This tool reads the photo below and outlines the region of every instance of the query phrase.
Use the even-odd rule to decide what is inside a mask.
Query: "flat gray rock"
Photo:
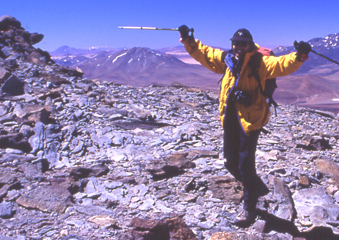
[[[2,201],[4,202],[0,203],[0,218],[6,218],[4,219],[10,218],[14,215],[13,204],[14,203],[10,202]]]
[[[335,203],[332,197],[328,195],[323,187],[319,186],[319,187],[300,190],[294,194],[293,193],[293,198],[298,216],[298,219],[304,219],[302,220],[308,219],[314,226],[333,227],[330,223],[336,223],[339,218],[339,205]],[[335,229],[334,227],[334,231],[339,232]]]
[[[27,208],[38,209],[44,212],[56,212],[60,214],[64,212],[68,206],[72,205],[71,199],[72,198],[70,193],[64,185],[57,184],[53,184],[50,186],[42,186],[27,192],[22,196],[16,200],[17,203]]]

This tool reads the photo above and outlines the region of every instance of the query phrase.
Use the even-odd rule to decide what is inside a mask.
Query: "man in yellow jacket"
[[[189,34],[191,30],[185,25],[181,25],[179,29],[181,36],[181,41],[184,45],[187,52],[197,61],[210,70],[216,73],[224,74],[221,85],[219,109],[221,123],[224,129],[224,156],[226,160],[225,166],[230,173],[238,180],[242,182],[244,193],[244,204],[243,211],[234,219],[234,224],[241,226],[246,226],[252,223],[255,219],[257,215],[256,210],[256,206],[259,196],[267,195],[268,189],[261,179],[257,175],[255,167],[255,154],[258,138],[262,127],[268,122],[270,114],[269,106],[263,93],[266,79],[270,79],[288,75],[296,71],[308,57],[311,47],[307,42],[294,43],[297,51],[280,57],[258,55],[258,46],[254,42],[251,33],[246,29],[241,29],[237,30],[231,39],[232,50],[225,51],[204,45],[198,40],[194,39],[193,34]]]

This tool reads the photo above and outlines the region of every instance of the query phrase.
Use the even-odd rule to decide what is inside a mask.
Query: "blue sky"
[[[247,28],[252,34],[255,41],[262,46],[272,47],[277,46],[291,46],[295,40],[309,40],[314,37],[323,37],[331,33],[339,33],[339,0],[329,0],[324,2],[300,0],[270,1],[225,0],[193,1],[171,0],[165,1],[157,0],[39,0],[9,0],[1,2],[0,15],[10,15],[19,20],[27,31],[45,34],[44,40],[35,46],[48,51],[52,51],[63,45],[79,48],[88,48],[94,46],[106,46],[118,48],[125,47],[147,47],[155,49],[180,45],[178,32],[135,30],[123,30],[117,28],[124,25],[175,28],[185,24],[195,29],[195,37],[201,40],[204,44],[228,48],[230,44],[229,40],[236,30],[240,28]]]

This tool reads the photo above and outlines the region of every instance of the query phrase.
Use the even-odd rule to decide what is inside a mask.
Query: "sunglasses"
[[[232,45],[238,46],[245,47],[250,43],[246,41],[232,41]]]

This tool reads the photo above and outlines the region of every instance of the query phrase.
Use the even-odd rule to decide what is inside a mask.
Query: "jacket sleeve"
[[[263,59],[264,64],[267,68],[261,68],[262,72],[264,75],[266,79],[280,77],[288,75],[294,72],[299,69],[302,64],[302,62],[297,60],[296,58],[296,54],[297,53],[293,52],[292,53],[285,55],[277,57],[269,56],[264,56]]]
[[[201,64],[208,69],[216,73],[223,74],[224,74],[225,70],[225,63],[224,63],[222,58],[223,54],[224,51],[207,46],[202,44],[199,40],[194,40],[196,41],[192,43],[187,42],[183,42],[186,50],[190,55],[192,57]]]

